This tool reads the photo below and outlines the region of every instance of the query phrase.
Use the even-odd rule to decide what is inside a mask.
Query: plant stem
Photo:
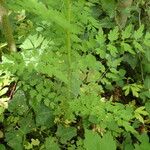
[[[6,14],[4,17],[3,15],[2,22],[2,26],[4,31],[5,37],[7,41],[8,47],[10,52],[16,52],[16,47],[14,39],[12,32],[12,29],[8,19],[8,17]]]
[[[71,68],[71,36],[70,29],[67,29],[66,32],[67,39],[66,44],[67,48],[68,62],[68,82],[69,80],[68,85],[68,97],[70,100],[71,96],[71,75],[72,77]],[[70,25],[71,19],[71,0],[67,0],[67,19]]]
[[[12,28],[9,21],[7,11],[5,8],[4,6],[3,8],[3,1],[0,1],[0,23],[4,32],[4,33],[8,46],[10,52],[16,52],[16,49],[15,40],[14,40]]]

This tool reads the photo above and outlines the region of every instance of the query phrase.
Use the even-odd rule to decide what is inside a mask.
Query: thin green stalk
[[[68,85],[68,97],[70,100],[71,96],[71,77],[72,79],[71,75],[72,77],[71,68],[71,34],[69,29],[67,29],[66,32],[67,39],[66,42],[67,49],[68,61],[68,82],[69,80]],[[70,24],[71,21],[71,0],[67,0],[67,19]]]

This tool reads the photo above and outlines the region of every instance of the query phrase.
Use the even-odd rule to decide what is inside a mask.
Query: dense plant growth
[[[3,27],[0,33],[0,49],[2,54],[1,58],[0,73],[0,150],[10,149],[19,150],[27,150],[31,149],[40,150],[110,150],[148,150],[150,146],[149,142],[150,120],[150,25],[150,0],[75,0],[6,0],[2,7],[10,9],[9,18],[14,31],[13,35],[16,42],[17,52],[9,53],[9,44],[7,48],[7,32],[4,32]]]

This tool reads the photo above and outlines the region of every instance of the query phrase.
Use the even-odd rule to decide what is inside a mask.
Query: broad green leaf
[[[150,143],[143,143],[139,145],[137,144],[135,144],[135,150],[149,150],[150,146]]]
[[[143,133],[137,137],[140,142],[143,143],[149,143],[149,138],[147,134],[148,133]]]
[[[20,128],[19,128],[21,131],[23,135],[24,133],[24,135],[31,132],[35,127],[35,123],[34,122],[32,113],[29,114],[21,118],[20,119],[18,122],[18,124]]]
[[[111,150],[109,149],[114,150],[116,150],[116,145],[114,140],[113,139],[112,135],[109,133],[104,134],[104,136],[102,138],[95,132],[89,130],[85,130],[85,135],[84,146],[86,149],[87,150]],[[108,142],[109,140],[109,144]]]
[[[110,132],[109,132],[105,134],[104,135],[100,141],[100,149],[103,150],[111,150],[109,149],[114,150],[116,150],[116,144]],[[109,140],[109,144],[108,142]]]
[[[36,125],[39,126],[45,126],[49,127],[53,125],[54,123],[54,119],[53,112],[49,109],[51,108],[49,108],[43,104],[37,104],[39,105],[34,107],[34,108],[36,116]]]
[[[15,94],[12,100],[9,104],[8,110],[11,112],[21,115],[22,115],[27,112],[29,108],[28,109],[27,100],[25,94],[22,90],[18,90]]]
[[[5,140],[9,146],[13,149],[18,150],[23,150],[23,142],[22,144],[23,140],[22,142],[23,137],[21,131],[17,130],[15,132],[15,129],[11,130],[10,131],[5,133],[5,138],[6,136]]]
[[[60,150],[57,140],[53,137],[49,136],[48,139],[47,137],[44,145],[46,149],[47,150]]]
[[[62,143],[65,143],[70,140],[77,135],[77,133],[76,128],[72,127],[65,127],[61,125],[59,125],[56,133],[57,136],[60,137]]]
[[[124,150],[134,150],[134,148],[132,144],[127,144],[126,143],[125,148]]]
[[[100,149],[101,147],[100,142],[101,138],[97,133],[89,130],[85,130],[85,135],[84,146],[86,150],[102,150]]]

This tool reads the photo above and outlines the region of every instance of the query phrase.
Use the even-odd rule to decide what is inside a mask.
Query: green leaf
[[[131,126],[129,122],[127,122],[121,119],[117,121],[117,122],[119,126],[123,126],[127,132],[136,133],[138,132]]]
[[[11,131],[5,133],[5,135],[6,139],[5,139],[8,144],[12,149],[19,150],[23,150],[23,145],[22,141],[23,137],[21,131],[17,130],[19,131],[15,131],[13,128],[13,130],[9,130]]]
[[[110,31],[108,35],[108,40],[109,38],[110,42],[112,42],[118,39],[119,35],[119,29],[120,28],[116,27],[114,29]]]
[[[143,143],[139,145],[137,144],[135,144],[135,149],[133,150],[149,150],[150,146],[150,143]]]
[[[4,95],[4,93],[5,95],[8,90],[8,87],[6,87],[0,90],[0,96]]]
[[[109,132],[105,134],[104,135],[102,138],[95,132],[89,130],[85,130],[85,135],[84,146],[86,150],[111,150],[109,149],[114,150],[116,150],[116,145],[111,134]],[[109,140],[109,144],[108,142]]]
[[[21,6],[21,10],[23,7],[25,11],[26,9],[26,11],[37,15],[40,19],[50,21],[55,23],[61,27],[66,30],[67,29],[71,30],[73,32],[78,32],[78,27],[75,25],[71,25],[62,13],[52,8],[47,9],[46,5],[43,3],[36,0],[34,0],[30,1],[30,5],[28,1],[24,0],[20,1],[16,1],[16,2],[11,4],[12,6],[10,7],[14,8],[12,7],[16,8],[18,5],[19,9]]]
[[[144,133],[139,136],[138,137],[139,142],[140,140],[140,144],[135,144],[134,147],[135,145],[135,150],[149,150],[150,144],[148,135],[145,133]]]
[[[60,137],[62,143],[65,143],[70,140],[77,135],[77,133],[76,128],[72,127],[65,127],[61,125],[59,125],[56,133],[57,136]]]
[[[107,48],[112,56],[115,57],[116,57],[118,52],[116,47],[114,45],[110,44],[109,45],[108,43]]]
[[[102,8],[107,12],[110,17],[113,17],[115,15],[115,11],[116,5],[117,4],[115,0],[100,0],[102,5]]]
[[[38,139],[31,139],[31,144],[34,146],[39,146],[40,142]]]
[[[20,47],[24,49],[30,49],[28,50],[39,48],[43,48],[43,49],[48,47],[48,45],[50,42],[45,39],[43,39],[45,38],[40,35],[36,34],[34,35],[29,35],[29,37],[27,37],[25,41],[24,41]]]
[[[105,134],[104,135],[100,141],[101,148],[99,149],[104,150],[111,150],[109,149],[114,150],[116,150],[116,144],[110,132],[108,132]],[[109,144],[108,142],[109,140]]]
[[[144,124],[144,120],[142,116],[139,114],[135,114],[135,118],[139,120],[140,122]]]
[[[19,128],[21,131],[23,135],[24,133],[24,135],[31,132],[35,127],[35,123],[34,122],[32,113],[29,113],[29,114],[19,119],[21,120],[18,121],[18,125],[21,127]]]
[[[138,59],[135,55],[134,58],[132,55],[128,54],[124,54],[123,58],[124,58],[123,62],[124,60],[126,64],[127,63],[133,68],[131,69],[135,69],[136,65],[137,67],[138,61]]]
[[[5,110],[6,109],[0,106],[0,117],[2,115]]]
[[[144,120],[142,116],[142,115],[145,116],[149,115],[149,113],[143,109],[145,109],[145,107],[143,106],[140,107],[135,110],[135,115],[134,115],[136,119],[137,119],[144,124]]]
[[[146,110],[149,114],[150,116],[150,102],[147,102],[145,105]]]
[[[131,88],[130,86],[133,96],[138,97],[139,97],[139,93],[138,92],[135,88],[131,86]]]
[[[150,75],[147,75],[144,81],[144,86],[146,89],[150,89]]]
[[[122,42],[121,45],[123,47],[124,51],[126,51],[134,55],[136,54],[132,48],[128,43]]]
[[[133,25],[131,24],[127,26],[124,31],[122,31],[121,35],[122,33],[122,39],[124,40],[128,38],[130,38],[130,37],[132,34]]]
[[[100,47],[103,43],[104,45],[106,40],[106,35],[104,33],[102,28],[100,28],[98,34],[96,36],[96,40],[100,45]]]
[[[149,115],[147,111],[143,110],[146,108],[143,106],[140,107],[135,110],[135,113],[139,114],[144,115],[144,116]]]
[[[16,113],[20,115],[22,115],[27,112],[29,108],[28,109],[27,101],[26,97],[23,91],[22,90],[18,90],[15,94],[12,100],[9,104],[8,110],[11,112]]]
[[[2,144],[0,144],[0,150],[6,150],[5,146]]]
[[[136,31],[135,30],[133,37],[134,35],[135,40],[136,40],[140,39],[143,35],[144,25],[141,25],[139,29]]]
[[[134,40],[133,43],[133,44],[135,48],[136,49],[143,53],[145,53],[145,51],[144,51],[142,46],[141,45],[141,44]]]
[[[47,137],[44,145],[46,149],[47,150],[60,150],[57,140],[53,137],[49,136],[48,139]]]
[[[99,135],[95,132],[89,130],[85,130],[85,135],[84,146],[86,150],[100,150],[101,146],[100,145],[100,141],[101,139]]]
[[[148,48],[146,49],[144,50],[146,50],[145,52],[145,56],[147,59],[149,63],[150,61],[150,49]],[[150,41],[149,40],[149,42],[150,42]]]
[[[128,85],[127,85],[123,87],[123,89],[125,92],[125,96],[127,96],[129,94],[130,90],[130,86]]]
[[[24,144],[24,148],[27,150],[33,149],[33,145],[31,143],[27,142]]]
[[[144,44],[149,47],[150,47],[150,33],[148,32],[147,31],[144,39]]]
[[[36,125],[39,126],[45,126],[49,127],[53,125],[54,123],[54,119],[53,112],[49,109],[51,108],[49,108],[43,104],[39,104],[39,105],[34,107],[35,112],[36,116]]]

